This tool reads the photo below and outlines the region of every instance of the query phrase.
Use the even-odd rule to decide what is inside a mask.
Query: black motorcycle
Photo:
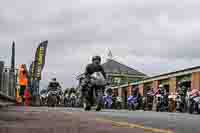
[[[47,94],[47,104],[50,108],[51,105],[51,107],[55,107],[58,103],[59,99],[58,98],[59,94],[59,90],[49,90]]]
[[[200,114],[200,96],[190,96],[189,99],[189,113],[191,114],[195,112],[198,112],[196,113]]]
[[[103,103],[103,93],[104,93],[103,91],[106,85],[106,82],[103,76],[100,72],[95,72],[92,76],[91,74],[90,80],[85,79],[85,82],[84,80],[82,85],[83,101],[83,106],[86,111],[91,109],[91,107],[94,103],[95,102],[96,102],[97,108],[98,109],[102,107]]]
[[[158,94],[156,96],[156,111],[159,112],[163,112],[167,110],[166,101],[167,103],[165,96],[166,95]]]
[[[72,93],[70,97],[70,99],[71,107],[75,107],[76,105],[76,101],[77,97],[76,97],[75,93]]]
[[[40,93],[40,106],[42,106],[46,105],[47,101],[47,90],[42,90]]]
[[[142,98],[143,108],[144,111],[148,110],[148,111],[152,110],[153,106],[153,103],[154,97],[153,93],[147,93],[147,95],[146,96]]]
[[[64,96],[64,105],[65,107],[69,107],[70,105],[70,97],[68,93],[67,92]]]
[[[183,112],[187,111],[186,110],[186,107],[185,96],[180,94],[178,94],[176,98],[176,111]]]
[[[118,97],[116,97],[115,105],[116,109],[122,109],[122,99],[119,95]]]

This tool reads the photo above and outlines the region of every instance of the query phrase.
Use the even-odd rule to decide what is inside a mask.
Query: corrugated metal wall
[[[0,91],[4,93],[5,95],[10,96],[15,96],[16,80],[16,76],[17,76],[16,72],[11,72],[11,69],[9,68],[3,68],[3,69],[0,74],[1,75],[0,78]]]

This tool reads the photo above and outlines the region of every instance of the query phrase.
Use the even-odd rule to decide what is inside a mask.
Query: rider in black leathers
[[[90,83],[91,75],[95,72],[101,72],[105,79],[106,79],[106,75],[102,66],[101,65],[101,57],[99,56],[94,56],[92,59],[92,63],[87,65],[85,72],[85,81],[88,85]],[[95,88],[95,86],[90,86],[88,96],[91,106],[92,105],[94,104],[93,93],[93,92]],[[96,110],[98,111],[101,110],[101,107],[99,106],[98,105]],[[105,88],[104,87],[102,91],[104,92]],[[87,110],[90,110],[90,108],[89,106]],[[83,94],[84,92],[84,87],[83,89]],[[97,92],[96,95],[98,95]]]
[[[56,78],[53,78],[51,82],[49,83],[47,91],[48,91],[48,92],[52,90],[53,91],[54,91],[58,90],[59,92],[59,94],[60,96],[62,92],[61,89],[61,87],[59,83],[59,82],[56,81]],[[60,98],[61,97],[57,96],[58,102],[59,104],[60,99]]]

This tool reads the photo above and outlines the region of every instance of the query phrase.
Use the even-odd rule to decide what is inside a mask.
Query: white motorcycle
[[[45,93],[43,94],[41,94],[40,97],[40,104],[41,106],[46,105],[47,101],[47,94]]]

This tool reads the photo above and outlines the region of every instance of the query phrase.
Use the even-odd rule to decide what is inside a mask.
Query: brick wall
[[[159,81],[153,81],[152,86],[152,87],[154,90],[155,91],[158,89],[159,85]]]
[[[139,87],[139,91],[142,96],[145,94],[143,94],[144,90],[144,84],[140,84]]]
[[[191,88],[194,89],[200,89],[200,72],[194,72],[193,74],[192,72],[192,77]]]
[[[172,77],[174,78],[170,78],[169,83],[169,92],[175,92],[176,90],[177,84],[176,77]]]

